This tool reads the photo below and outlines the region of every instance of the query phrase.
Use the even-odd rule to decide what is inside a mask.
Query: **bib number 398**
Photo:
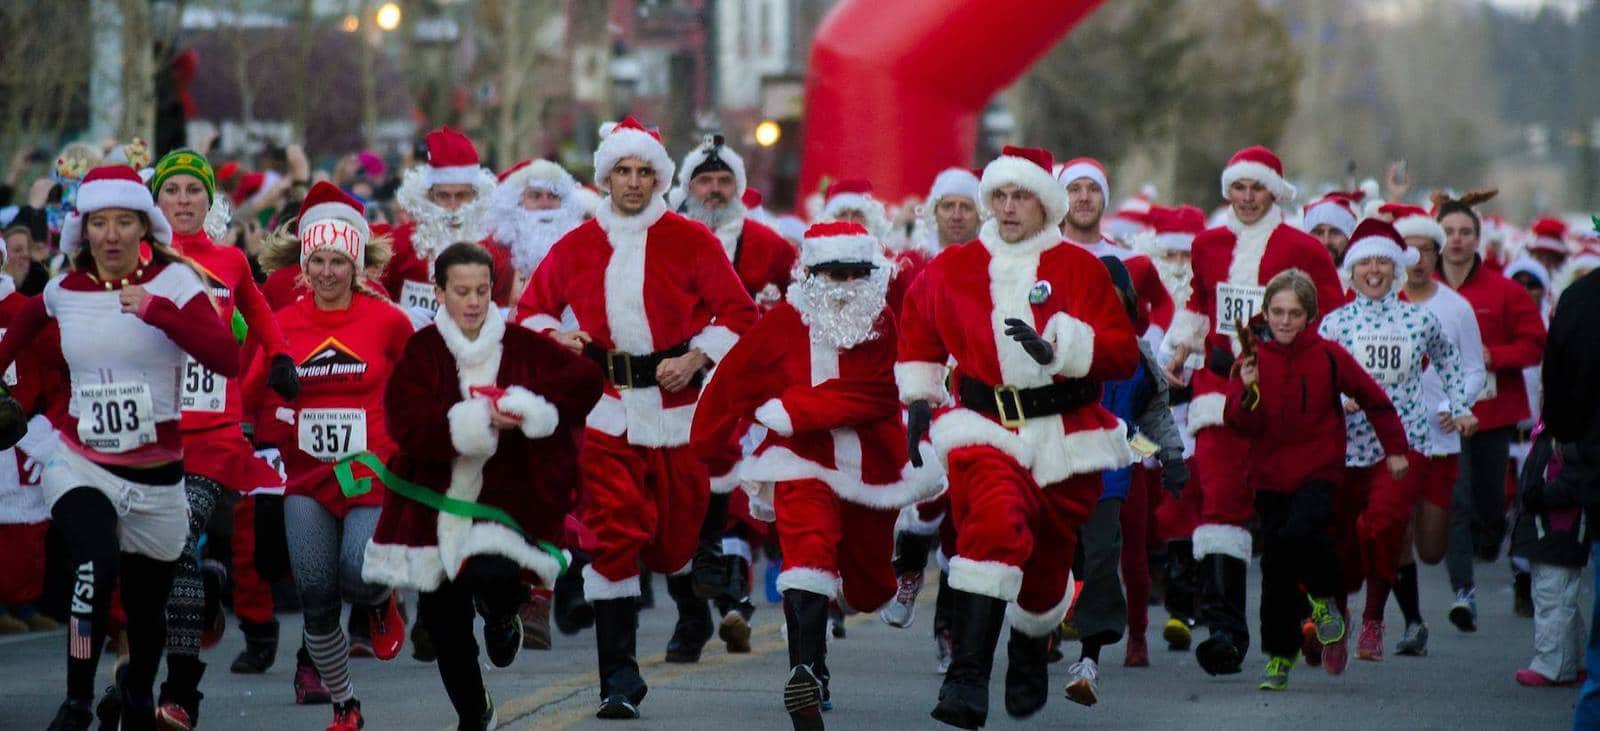
[[[186,362],[183,374],[181,397],[181,409],[186,412],[220,413],[225,410],[227,379],[219,375],[190,358]]]
[[[1399,385],[1412,371],[1412,345],[1409,337],[1399,333],[1372,332],[1357,334],[1354,339],[1354,356],[1373,379],[1382,385],[1391,387]]]
[[[1222,283],[1216,286],[1216,303],[1215,332],[1224,335],[1235,335],[1235,321],[1248,322],[1258,311],[1266,289],[1260,286],[1238,285]]]
[[[323,462],[334,462],[367,450],[367,435],[366,412],[360,409],[305,409],[298,414],[298,445],[301,451]]]
[[[83,385],[77,391],[78,409],[78,435],[81,443],[93,450],[111,454],[127,452],[155,442],[156,438],[153,403],[149,386],[143,383]]]

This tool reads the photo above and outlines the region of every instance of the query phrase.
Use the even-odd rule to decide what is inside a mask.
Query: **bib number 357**
[[[83,385],[77,391],[78,409],[78,435],[81,443],[93,450],[105,453],[124,453],[155,442],[156,438],[153,403],[149,386],[143,383]]]
[[[367,450],[366,411],[359,409],[307,409],[301,411],[298,420],[298,445],[302,452],[324,462],[333,462]]]

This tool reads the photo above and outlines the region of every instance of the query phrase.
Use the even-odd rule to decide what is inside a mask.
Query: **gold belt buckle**
[[[994,388],[994,396],[1000,423],[1007,428],[1018,428],[1022,427],[1026,419],[1021,406],[1019,390],[1016,386],[1005,385]],[[1008,394],[1016,416],[1014,418],[1008,415],[1006,404],[1007,398]]]
[[[621,391],[631,389],[633,384],[633,375],[631,369],[631,357],[625,352],[614,350],[606,352],[607,375],[614,387]],[[619,369],[622,375],[620,380],[618,376]],[[621,363],[621,368],[616,364]]]

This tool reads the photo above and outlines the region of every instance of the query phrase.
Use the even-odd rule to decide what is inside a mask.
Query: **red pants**
[[[1201,482],[1199,476],[1200,468],[1196,459],[1189,459],[1188,464],[1190,471],[1190,478],[1176,499],[1159,485],[1159,481],[1152,480],[1147,491],[1151,503],[1154,523],[1153,538],[1156,543],[1164,544],[1177,540],[1190,540],[1195,529],[1199,525],[1202,501]]]
[[[1364,468],[1346,468],[1344,482],[1335,499],[1335,533],[1348,590],[1353,591],[1366,577],[1394,583],[1405,532],[1420,498],[1422,485],[1414,468],[1399,482],[1392,478],[1383,461]],[[1408,452],[1407,458],[1413,467],[1427,461],[1418,452]]]
[[[1454,487],[1459,475],[1459,454],[1454,454],[1424,458],[1419,462],[1412,463],[1410,469],[1420,484],[1421,499],[1448,512],[1452,503]]]
[[[1075,476],[1040,488],[1029,471],[1008,455],[990,446],[969,446],[951,450],[947,458],[951,513],[957,535],[957,556],[950,561],[950,585],[956,589],[1016,602],[1010,613],[1012,627],[1032,636],[1044,636],[1058,625],[1070,603],[1071,572],[1078,530],[1087,520],[1102,490],[1099,472]]]
[[[1149,544],[1151,511],[1150,496],[1159,491],[1159,471],[1146,469],[1137,465],[1132,468],[1128,494],[1120,512],[1122,539],[1121,570],[1126,595],[1128,636],[1142,636],[1148,627],[1148,603],[1150,591]]]
[[[1254,518],[1254,493],[1244,482],[1245,468],[1249,455],[1249,442],[1224,425],[1201,429],[1196,435],[1195,455],[1191,463],[1198,479],[1191,479],[1190,486],[1199,485],[1201,501],[1200,523],[1205,524],[1217,524],[1243,526]]]
[[[776,581],[779,589],[800,589],[832,598],[837,596],[836,588],[842,581],[842,598],[847,605],[858,610],[873,611],[883,606],[893,597],[897,587],[892,562],[895,522],[899,511],[870,508],[843,500],[823,481],[808,479],[776,483],[774,499],[775,523],[783,558],[783,570]]]
[[[49,520],[35,523],[0,524],[0,546],[5,546],[5,556],[0,562],[0,605],[29,604],[39,600],[42,593],[45,573],[46,538],[50,525]]]
[[[771,523],[757,519],[750,514],[748,493],[741,489],[737,489],[729,494],[728,519],[725,528],[725,535],[736,537],[756,548],[769,544],[775,537]]]
[[[596,534],[592,564],[586,572],[585,594],[592,600],[639,595],[637,580],[641,560],[652,571],[671,575],[685,568],[694,553],[709,500],[709,478],[705,467],[688,446],[649,448],[628,444],[623,437],[616,437],[588,429],[580,461],[584,492],[580,505],[581,522]]]
[[[270,586],[255,569],[255,546],[256,542],[255,519],[256,497],[246,496],[240,499],[233,516],[232,554],[234,563],[232,568],[234,612],[242,622],[264,623],[273,620],[274,606]]]

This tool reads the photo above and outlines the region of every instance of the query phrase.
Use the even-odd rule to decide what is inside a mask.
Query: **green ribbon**
[[[526,540],[527,536],[518,523],[509,513],[490,505],[454,499],[400,477],[392,472],[372,452],[363,452],[343,458],[335,464],[334,475],[345,497],[356,497],[370,493],[373,477],[354,478],[352,464],[360,464],[371,470],[390,492],[440,512],[467,518],[495,521],[511,529]],[[559,565],[558,575],[564,575],[570,565],[565,551],[547,541],[538,540],[535,545],[551,556]]]
[[[244,318],[236,307],[233,313],[230,323],[232,333],[238,343],[243,344],[247,337],[248,333],[248,326]]]

